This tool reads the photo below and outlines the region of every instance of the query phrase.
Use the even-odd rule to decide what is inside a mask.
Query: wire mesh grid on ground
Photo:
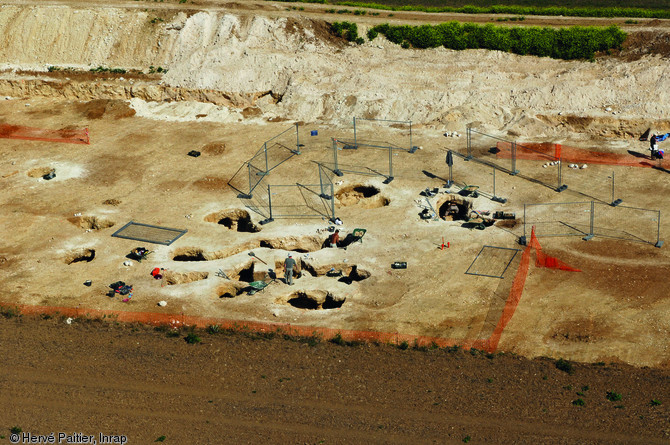
[[[188,231],[179,229],[156,226],[146,224],[138,223],[131,221],[113,234],[111,235],[114,237],[129,239],[157,244],[170,245]]]
[[[484,245],[477,255],[470,266],[465,273],[471,275],[499,278],[503,278],[504,274],[514,259],[519,250],[515,249]]]

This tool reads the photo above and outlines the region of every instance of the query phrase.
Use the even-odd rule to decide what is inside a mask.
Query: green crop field
[[[442,2],[438,0],[379,0],[373,3],[366,2],[325,0],[297,0],[297,2],[327,4],[352,7],[394,11],[448,12],[474,14],[499,14],[532,15],[591,17],[661,18],[670,18],[670,7],[667,0],[630,0],[625,7],[620,7],[616,0],[567,0],[559,2],[552,0],[541,1],[515,0],[513,4],[509,3],[499,3],[492,0],[454,0],[447,2]],[[295,2],[295,0],[278,0],[280,1]]]

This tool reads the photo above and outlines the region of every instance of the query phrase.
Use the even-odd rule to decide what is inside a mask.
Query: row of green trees
[[[604,52],[621,47],[626,38],[626,33],[616,26],[603,27],[574,27],[557,29],[545,27],[503,27],[490,24],[481,25],[453,21],[436,25],[411,26],[407,25],[398,26],[386,24],[375,26],[368,31],[368,37],[371,41],[379,34],[383,34],[388,40],[404,47],[425,48],[433,48],[441,46],[455,50],[474,49],[486,49],[503,51],[523,55],[531,55],[561,59],[587,59],[592,60],[597,52]]]

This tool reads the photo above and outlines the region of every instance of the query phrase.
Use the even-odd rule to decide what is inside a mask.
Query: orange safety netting
[[[505,328],[511,319],[520,301],[529,269],[531,249],[535,249],[536,253],[536,267],[545,267],[554,268],[562,270],[579,272],[580,270],[572,267],[554,257],[551,257],[543,253],[541,246],[535,234],[535,228],[533,227],[531,233],[531,237],[530,241],[522,254],[520,265],[517,271],[504,308],[497,325],[489,339],[481,341],[478,346],[473,346],[493,353],[497,348],[501,336]]]
[[[581,270],[574,268],[566,263],[554,257],[549,256],[544,253],[535,234],[533,229],[531,233],[531,239],[529,245],[529,247],[535,248],[536,252],[536,267],[544,267],[558,269],[566,271],[581,272]]]
[[[582,149],[563,145],[545,142],[546,143],[529,143],[517,144],[516,149],[516,158],[526,160],[538,160],[545,161],[551,158],[555,160],[560,160],[564,162],[630,166],[645,167],[661,167],[666,169],[670,169],[670,160],[652,161],[650,157],[642,153],[631,151],[627,153],[608,153]],[[507,142],[498,142],[496,146],[498,151],[496,155],[500,158],[511,158],[511,144]]]
[[[82,129],[73,129],[65,128],[58,130],[52,130],[13,125],[5,124],[0,124],[0,138],[31,140],[53,142],[61,142],[81,144],[90,144],[88,128]]]
[[[530,242],[522,253],[521,261],[500,318],[492,334],[488,339],[465,340],[437,337],[419,336],[408,334],[373,331],[352,330],[294,325],[286,323],[259,322],[163,313],[104,310],[84,308],[61,307],[0,303],[0,306],[15,307],[24,315],[41,315],[45,314],[76,318],[80,317],[106,319],[123,322],[138,322],[157,326],[166,325],[175,328],[183,326],[193,326],[204,328],[213,325],[217,325],[224,330],[259,333],[279,333],[283,335],[307,337],[317,336],[324,340],[339,339],[350,342],[371,342],[414,345],[421,347],[437,346],[442,348],[461,345],[465,348],[474,348],[490,352],[495,352],[503,332],[515,312],[520,301],[529,269],[531,249],[535,249],[537,254],[536,267],[550,267],[570,271],[580,271],[555,258],[544,254],[532,228]]]
[[[179,314],[106,310],[83,308],[40,306],[4,303],[0,305],[11,308],[16,306],[23,315],[41,315],[45,314],[76,318],[83,317],[88,318],[107,319],[123,322],[136,322],[158,326],[169,326],[175,328],[183,326],[193,326],[204,328],[214,325],[218,325],[220,329],[242,332],[267,333],[279,333],[283,335],[307,337],[317,336],[325,340],[329,340],[338,337],[343,341],[372,342],[387,343],[399,345],[405,342],[409,345],[447,347],[456,345],[463,342],[453,339],[413,335],[409,334],[339,329],[294,325],[286,323],[275,323],[225,319],[210,317],[202,317]]]

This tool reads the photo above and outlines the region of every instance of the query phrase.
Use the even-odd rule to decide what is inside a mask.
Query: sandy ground
[[[595,62],[549,60],[483,51],[406,51],[380,39],[355,48],[331,37],[323,20],[333,18],[310,7],[304,17],[272,3],[227,5],[142,8],[130,1],[98,8],[73,2],[29,7],[15,1],[0,9],[0,25],[4,41],[0,55],[7,68],[0,77],[0,119],[5,123],[43,128],[89,127],[90,146],[3,139],[0,155],[1,221],[6,233],[0,247],[3,302],[123,310],[158,311],[346,329],[374,330],[470,340],[488,337],[499,316],[519,258],[513,260],[503,279],[464,274],[484,245],[519,250],[524,204],[573,201],[608,202],[613,168],[624,205],[667,212],[667,171],[646,168],[591,166],[584,170],[564,170],[565,193],[527,179],[550,181],[555,172],[534,161],[518,161],[524,177],[496,173],[496,194],[509,200],[503,205],[482,196],[473,200],[476,210],[515,212],[518,222],[481,231],[462,227],[463,221],[422,221],[418,215],[425,203],[421,190],[444,185],[446,148],[464,152],[466,124],[508,140],[551,141],[608,152],[647,151],[636,137],[650,125],[658,132],[670,130],[664,105],[668,100],[667,58],[659,48],[644,56],[643,42],[620,55],[600,58]],[[586,243],[578,237],[540,238],[545,250],[583,271],[576,273],[531,268],[519,308],[500,341],[500,349],[530,356],[564,357],[582,361],[620,361],[643,366],[669,366],[670,301],[665,289],[670,263],[666,248],[653,248],[658,218],[618,209],[605,213],[600,227],[618,235],[630,228],[643,243],[597,237]],[[412,121],[412,143],[423,148],[415,153],[393,152],[395,180],[383,185],[383,176],[350,174],[335,178],[335,192],[358,186],[376,187],[380,193],[371,197],[342,196],[334,204],[345,234],[356,228],[368,229],[363,241],[345,249],[319,249],[326,238],[328,208],[315,218],[278,218],[265,226],[258,223],[268,215],[249,209],[228,184],[246,161],[270,138],[300,122],[301,154],[275,168],[265,184],[318,184],[316,161],[332,163],[332,138],[352,138],[352,116]],[[246,273],[257,280],[269,267],[282,278],[281,262],[290,251],[318,272],[302,274],[291,288],[279,280],[257,295],[236,294],[245,283],[232,283],[216,275],[219,268],[235,279]],[[130,220],[189,230],[170,247],[110,237]],[[492,193],[492,169],[457,159],[453,174],[459,184],[478,184],[484,192]],[[47,74],[47,66],[87,68],[101,65],[148,71],[150,66],[168,68],[167,74],[94,75],[64,71]],[[386,152],[340,151],[340,162],[378,171],[387,167]],[[359,137],[407,144],[408,129],[358,126]],[[239,232],[217,223],[226,211],[247,211],[259,232]],[[120,279],[135,286],[130,304],[106,296],[109,284]],[[351,283],[323,275],[332,268],[349,272],[353,265],[370,276]],[[153,251],[148,260],[123,266],[131,249],[143,245]],[[644,23],[658,41],[667,23]],[[450,193],[443,188],[429,201],[437,209]],[[289,195],[272,195],[293,205],[300,197],[295,186]],[[162,283],[148,275],[155,266],[167,269]],[[45,182],[38,173],[56,169],[56,178]],[[485,154],[492,141],[476,140],[474,145]],[[340,307],[322,309],[328,294]],[[390,269],[394,261],[407,261],[408,269]],[[361,18],[361,31],[379,19]],[[547,208],[538,218],[550,219],[556,210]],[[490,266],[497,269],[506,259],[494,257]],[[457,131],[463,136],[444,138],[444,131]],[[186,155],[191,149],[203,152],[197,159]],[[299,308],[312,300],[320,309]],[[402,20],[420,20],[424,15],[412,14]],[[661,238],[669,227],[661,217]],[[253,261],[250,250],[269,265]],[[439,250],[443,238],[451,247]]]

